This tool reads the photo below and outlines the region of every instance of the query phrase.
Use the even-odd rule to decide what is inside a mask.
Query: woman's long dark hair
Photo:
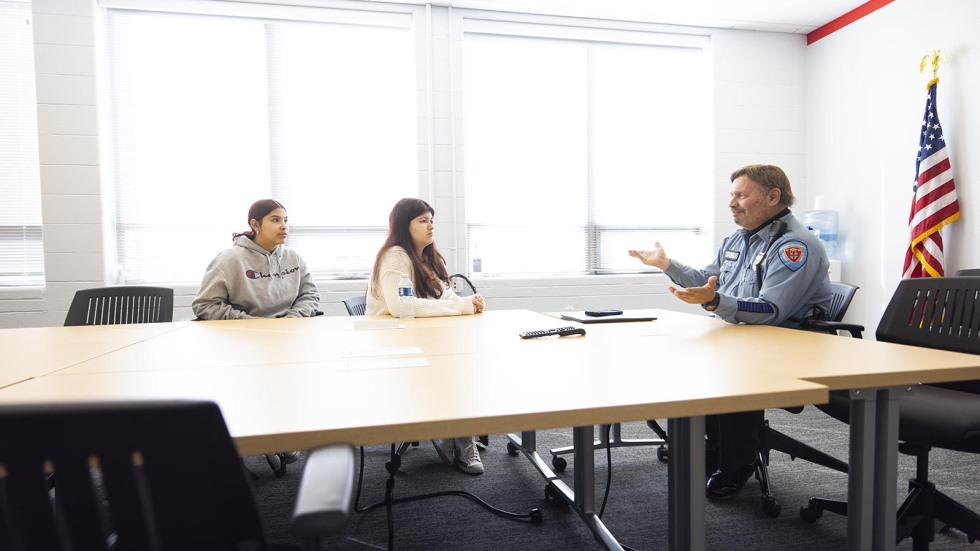
[[[401,246],[411,259],[413,266],[416,296],[420,298],[439,298],[443,292],[443,283],[448,284],[449,277],[444,258],[437,249],[434,242],[425,247],[420,255],[417,251],[408,228],[414,219],[424,214],[434,215],[434,209],[424,200],[413,198],[403,198],[396,203],[389,216],[389,233],[377,255],[372,274],[372,281],[379,282],[379,267],[383,256],[393,246]]]
[[[254,241],[255,239],[255,232],[251,228],[250,222],[254,219],[261,225],[264,217],[277,208],[282,208],[285,212],[286,208],[280,203],[273,199],[263,199],[253,203],[248,212],[248,225],[250,229],[244,232],[232,234],[233,239],[243,235]]]

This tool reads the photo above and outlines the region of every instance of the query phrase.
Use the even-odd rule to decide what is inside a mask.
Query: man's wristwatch
[[[701,304],[702,308],[703,308],[707,311],[711,312],[715,311],[718,307],[720,302],[720,297],[719,293],[715,292],[713,298],[707,302]]]

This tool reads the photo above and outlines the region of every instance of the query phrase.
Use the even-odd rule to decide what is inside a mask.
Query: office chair
[[[960,269],[955,272],[955,277],[974,276],[980,276],[980,269]]]
[[[760,487],[762,510],[771,517],[778,517],[781,513],[781,506],[772,493],[768,468],[771,450],[780,451],[790,456],[791,460],[800,459],[845,473],[849,470],[847,463],[773,429],[767,419],[760,428],[759,437],[760,444],[755,465],[756,471],[755,475]],[[843,318],[855,294],[859,287],[844,283],[831,282],[832,296],[830,310],[826,320],[803,320],[802,330],[838,335],[841,331],[849,333],[852,338],[863,338],[864,327],[860,325],[844,323]],[[798,414],[802,412],[803,406],[783,408],[787,411]]]
[[[475,286],[472,283],[465,275],[457,273],[449,276],[449,280],[451,287],[456,294],[461,297],[471,296],[477,293]]]
[[[449,276],[449,282],[452,289],[457,296],[464,297],[471,296],[477,294],[477,290],[471,281],[463,274],[457,273]],[[485,450],[489,444],[489,435],[480,435],[478,438],[478,444],[480,448]]]
[[[365,315],[366,305],[366,295],[361,295],[342,300],[347,310],[349,316],[361,316]]]
[[[238,453],[216,403],[201,401],[148,401],[140,402],[23,404],[0,406],[0,464],[4,468],[0,490],[0,549],[266,549],[265,536],[250,484],[239,461]],[[319,549],[318,538],[343,532],[349,515],[354,475],[353,449],[348,446],[328,446],[310,451],[292,518],[292,532],[311,549]],[[211,469],[187,458],[207,456]],[[45,477],[50,471],[57,480],[52,491]]]
[[[790,456],[791,460],[800,459],[845,473],[849,470],[847,463],[786,435],[771,427],[766,419],[759,430],[759,447],[755,464],[755,478],[759,483],[761,498],[761,508],[766,514],[774,518],[781,514],[781,505],[772,493],[768,469],[771,451],[780,451]],[[804,320],[800,329],[837,335],[841,332],[849,333],[852,338],[863,338],[864,327],[856,324],[843,323],[843,319],[850,304],[859,287],[839,282],[831,282],[832,297],[830,307],[826,320]],[[655,420],[647,422],[661,438],[666,439],[666,433]],[[782,408],[797,415],[803,411],[803,406]],[[662,460],[666,453],[658,449],[658,457]]]
[[[398,471],[400,467],[402,454],[411,446],[418,446],[419,442],[402,442],[393,445],[391,459],[386,464],[386,469],[392,474]],[[365,315],[366,305],[366,295],[359,295],[343,300],[349,316],[361,316]]]
[[[64,325],[70,326],[168,322],[173,321],[173,289],[160,287],[138,286],[116,286],[81,290],[76,292],[68,311]]]
[[[911,536],[914,551],[926,550],[935,535],[934,521],[938,520],[965,533],[971,543],[980,537],[980,516],[936,489],[928,477],[928,454],[932,447],[980,454],[980,380],[950,383],[915,385],[910,393],[899,400],[899,452],[916,457],[916,474],[909,482],[909,493],[897,512],[896,543]],[[980,324],[980,276],[906,279],[900,282],[877,328],[876,338],[880,341],[980,355],[980,340],[976,337]],[[847,503],[813,497],[799,512],[806,522],[816,522],[824,510],[846,515]],[[829,403],[818,408],[846,423],[850,417],[847,393],[833,392]]]

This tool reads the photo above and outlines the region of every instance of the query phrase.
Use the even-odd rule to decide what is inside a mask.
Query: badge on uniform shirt
[[[792,271],[796,271],[804,265],[807,259],[807,248],[804,243],[797,241],[789,241],[780,246],[779,253],[779,257],[783,264]]]
[[[724,260],[737,261],[740,255],[740,251],[736,250],[726,250],[724,254]]]

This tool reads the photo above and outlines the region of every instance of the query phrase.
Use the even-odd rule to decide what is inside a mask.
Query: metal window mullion
[[[586,262],[585,269],[587,274],[594,274],[601,266],[599,255],[598,236],[595,224],[595,189],[593,159],[593,94],[591,73],[592,57],[592,48],[585,48],[586,57],[585,84],[587,102],[586,117],[586,169],[587,173],[586,200],[587,215],[585,236],[586,242]]]

